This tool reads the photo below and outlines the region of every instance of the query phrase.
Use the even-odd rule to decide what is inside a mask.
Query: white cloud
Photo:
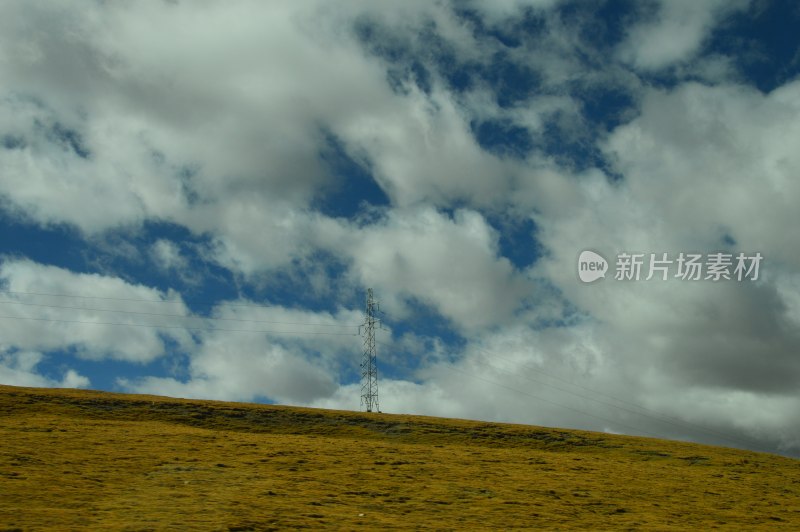
[[[507,259],[497,257],[498,249],[497,234],[476,211],[457,210],[452,219],[430,208],[420,208],[407,210],[392,210],[384,221],[364,228],[350,251],[353,262],[353,270],[361,285],[374,287],[381,295],[386,309],[396,317],[406,314],[405,300],[410,297],[432,306],[466,333],[472,328],[480,328],[508,320],[531,288],[516,272]]]
[[[567,328],[538,330],[517,326],[486,336],[478,343],[468,344],[462,353],[454,353],[417,371],[414,381],[385,378],[380,381],[380,403],[382,411],[499,421],[693,440],[731,446],[796,453],[800,450],[800,434],[797,430],[797,397],[757,393],[703,386],[688,386],[680,379],[673,380],[656,365],[650,352],[656,345],[626,334],[627,346],[610,327],[595,322]],[[358,409],[360,389],[356,384],[341,385],[332,395],[311,401],[312,407]]]
[[[730,13],[747,7],[749,0],[707,0],[698,2],[694,0],[659,0],[654,18],[636,25],[630,30],[627,40],[619,47],[619,55],[625,61],[642,70],[657,70],[690,60],[694,57],[713,28],[721,18]]]
[[[710,87],[689,83],[670,91],[650,90],[644,95],[640,117],[612,132],[604,149],[625,179],[613,185],[596,173],[587,174],[574,184],[578,193],[563,212],[552,211],[537,218],[539,239],[550,253],[530,273],[552,281],[569,301],[589,316],[592,333],[589,347],[597,354],[591,388],[610,391],[623,390],[628,400],[737,436],[767,440],[797,452],[800,435],[793,430],[771,430],[767,426],[795,426],[796,381],[800,371],[796,355],[800,342],[800,322],[795,308],[798,295],[795,272],[800,264],[797,235],[782,228],[795,226],[796,213],[789,199],[799,195],[793,176],[800,167],[791,139],[798,138],[800,87],[792,82],[767,95],[733,84]],[[689,283],[682,280],[620,283],[609,279],[585,286],[575,276],[578,252],[589,247],[605,253],[610,260],[620,251],[649,253],[712,252],[725,248],[725,235],[736,241],[732,249],[749,253],[760,251],[764,257],[760,283]],[[755,421],[760,412],[772,410],[771,423]]]
[[[0,134],[22,141],[17,148],[0,152],[0,194],[36,221],[46,224],[68,222],[90,234],[151,219],[175,221],[198,233],[207,232],[220,241],[221,259],[248,269],[249,262],[262,255],[254,268],[281,266],[306,251],[302,244],[305,228],[317,222],[305,213],[319,186],[328,181],[327,170],[318,155],[322,147],[322,129],[351,116],[395,105],[381,68],[363,55],[349,38],[331,32],[312,3],[298,11],[297,4],[245,2],[191,6],[150,1],[134,6],[108,5],[72,8],[62,4],[36,9],[24,2],[5,3],[0,48],[11,49],[23,43],[36,54],[8,54],[0,64],[5,93],[0,96]],[[54,133],[57,127],[70,132],[89,156],[85,159],[62,136]]]
[[[166,270],[182,270],[186,269],[188,265],[188,261],[181,253],[180,248],[174,243],[165,239],[160,239],[151,246],[151,255],[161,269]]]
[[[237,339],[235,342],[209,341],[205,344],[206,348],[192,358],[190,379],[184,381],[171,377],[147,377],[134,381],[124,378],[119,378],[119,384],[124,388],[137,393],[152,393],[178,397],[249,401],[267,397],[283,404],[301,404],[333,392],[335,388],[335,383],[330,373],[306,360],[301,353],[288,351],[279,345],[266,342],[262,339],[252,342]]]
[[[629,200],[644,209],[652,220],[659,221],[680,243],[705,247],[712,245],[727,231],[743,250],[767,252],[771,261],[794,267],[800,266],[800,237],[795,233],[778,229],[793,225],[797,215],[791,199],[800,193],[800,185],[793,177],[800,166],[800,158],[792,140],[800,135],[800,81],[779,88],[767,95],[743,86],[725,85],[712,88],[693,83],[685,84],[670,92],[648,91],[643,101],[641,117],[615,131],[608,141],[607,150],[617,162],[617,167],[626,177]]]
[[[0,170],[4,177],[0,184],[0,191],[31,218],[44,224],[71,223],[86,231],[142,222],[149,215],[164,216],[170,211],[178,209],[184,201],[180,196],[180,183],[165,176],[162,169],[158,168],[150,150],[137,136],[137,126],[121,115],[115,118],[92,115],[91,123],[84,118],[73,118],[71,113],[50,108],[33,97],[14,96],[7,92],[0,97],[1,134],[20,142],[19,149],[4,150],[0,156]],[[85,150],[91,153],[88,159],[81,156]]]
[[[37,387],[84,388],[91,386],[88,378],[79,374],[73,369],[66,369],[60,381],[42,376],[37,371],[37,367],[45,357],[42,353],[31,351],[8,351],[0,351],[0,383],[14,386]]]
[[[483,151],[470,131],[468,117],[464,116],[453,99],[444,93],[437,91],[430,97],[411,87],[408,94],[387,112],[357,114],[336,129],[357,154],[363,152],[371,164],[376,178],[398,206],[411,206],[425,202],[445,205],[460,201],[473,205],[486,207],[497,206],[510,190],[513,176],[519,171],[518,165],[499,159]]]
[[[47,351],[73,348],[79,357],[96,360],[107,358],[135,362],[148,362],[165,354],[164,338],[168,338],[184,348],[190,348],[193,341],[188,331],[170,328],[196,325],[197,321],[177,319],[166,320],[158,314],[190,315],[178,294],[164,293],[148,287],[130,284],[118,278],[91,274],[78,274],[64,269],[23,260],[7,260],[0,264],[0,281],[4,286],[0,332],[4,342],[23,350]],[[55,297],[46,294],[77,296],[89,297]]]
[[[428,382],[421,384],[403,380],[389,379],[382,379],[379,384],[379,407],[382,412],[404,414],[428,415],[459,418],[475,418],[475,411],[469,412],[467,405],[441,388],[434,382]],[[314,400],[308,405],[317,408],[360,410],[360,384],[342,385],[332,394],[324,398]]]
[[[335,376],[345,371],[355,372],[361,346],[361,339],[356,335],[361,318],[358,311],[341,310],[335,314],[294,310],[276,306],[260,306],[248,301],[233,301],[220,304],[214,309],[214,328],[199,334],[200,344],[190,355],[186,378],[168,377],[149,377],[137,380],[121,379],[120,384],[126,389],[140,393],[156,393],[177,396],[249,401],[265,397],[286,404],[304,404],[333,393],[337,386]]]
[[[38,10],[23,2],[5,3],[0,48],[22,47],[36,52],[8,54],[0,64],[0,74],[9,81],[0,104],[0,134],[20,139],[18,149],[0,151],[1,193],[16,210],[43,224],[70,223],[90,234],[151,220],[172,221],[215,240],[214,258],[225,266],[247,274],[281,268],[340,238],[341,224],[311,210],[311,200],[331,182],[319,155],[324,146],[323,129],[336,134],[353,156],[367,164],[395,206],[467,204],[498,209],[526,177],[523,165],[484,152],[470,131],[471,118],[499,116],[492,98],[455,98],[436,83],[429,96],[410,86],[405,93],[394,93],[386,80],[386,64],[365,54],[351,29],[357,19],[379,20],[404,38],[412,37],[431,20],[464,60],[472,53],[483,62],[490,60],[494,48],[476,41],[469,28],[447,8],[426,3],[399,4],[387,10],[356,2],[334,12],[325,4],[243,2],[195,5],[143,2],[133,6],[106,4],[89,9],[60,4]],[[520,114],[524,124],[541,129],[543,117],[576,105],[569,98],[549,97]],[[67,130],[90,156],[84,159],[54,128]],[[562,57],[561,49],[547,56]]]
[[[148,251],[148,255],[158,269],[163,273],[167,275],[173,275],[188,285],[196,287],[201,286],[203,277],[203,271],[198,271],[198,266],[192,263],[190,257],[186,255],[180,244],[170,240],[164,239],[159,239],[151,245]],[[199,246],[195,249],[202,253],[209,254],[208,248]],[[119,250],[121,245],[114,243],[110,245],[115,252]]]
[[[558,4],[560,0],[497,0],[490,2],[474,1],[468,2],[471,7],[479,12],[484,20],[491,24],[496,24],[504,22],[510,18],[519,16],[525,9],[543,10],[547,10]]]

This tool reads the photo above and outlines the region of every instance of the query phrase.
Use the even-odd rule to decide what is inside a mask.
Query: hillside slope
[[[75,390],[0,387],[0,530],[96,528],[107,530],[179,529],[256,530],[334,527],[343,529],[429,526],[441,529],[538,528],[662,528],[800,529],[800,461],[764,454],[669,441],[527,426],[422,417],[176,399]]]

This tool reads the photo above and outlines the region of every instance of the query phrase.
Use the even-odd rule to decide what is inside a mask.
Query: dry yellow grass
[[[399,415],[375,414],[191,400],[73,390],[34,389],[0,386],[0,530],[74,529],[131,530],[258,530],[312,528],[366,529],[403,528],[463,529],[560,528],[601,529],[800,529],[800,461],[766,454],[660,440],[526,426]]]

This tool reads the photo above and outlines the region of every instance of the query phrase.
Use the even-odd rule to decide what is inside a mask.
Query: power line
[[[16,291],[8,290],[0,288],[0,293],[14,295],[22,295],[48,297],[69,298],[98,300],[121,301],[150,303],[167,304],[178,304],[187,305],[183,300],[150,299],[140,298],[126,298],[106,296],[95,296],[72,294],[46,293],[38,292]],[[209,299],[195,301],[211,306],[223,306],[239,308],[254,308],[271,309],[272,305],[253,303],[248,304],[213,301]],[[359,324],[352,324],[351,327],[357,327]]]
[[[521,364],[523,368],[597,395],[602,396],[640,410],[638,411],[592,397],[495,366],[483,359],[483,363],[495,370],[519,376],[534,383],[545,386],[609,407],[648,418],[677,427],[695,429],[728,441],[747,446],[757,445],[757,443],[714,430],[643,406],[570,381],[543,371],[528,364]],[[380,321],[376,316],[379,312],[377,304],[371,300],[371,288],[368,293],[367,318],[362,326],[367,334],[362,365],[362,406],[367,405],[367,410],[378,409],[377,388],[377,366],[375,362],[375,344],[387,345],[382,342],[376,342],[374,336],[375,330],[374,325]],[[0,315],[0,319],[8,319],[46,322],[182,330],[198,332],[226,332],[268,334],[354,336],[358,333],[343,333],[312,331],[288,331],[235,329],[130,323],[88,321]],[[146,316],[218,321],[296,325],[318,327],[354,328],[356,325],[348,325],[274,321],[237,318],[218,318],[110,309],[89,308],[72,306],[49,305],[19,301],[0,300],[0,304],[13,304],[33,307],[115,313]],[[550,400],[471,374],[451,364],[452,369],[477,379],[485,381],[577,413],[640,432],[648,432]],[[157,300],[11,291],[0,289],[0,293],[99,300],[163,303],[183,303],[180,301]],[[474,348],[493,358],[515,363],[511,360],[479,347]],[[222,305],[236,307],[270,308],[266,305],[247,305],[222,303]],[[370,312],[370,301],[374,304]],[[369,328],[372,332],[370,341]]]
[[[0,289],[0,293],[15,295],[39,296],[48,297],[70,298],[83,299],[103,300],[122,301],[143,302],[156,303],[162,303],[185,304],[182,300],[149,299],[139,298],[125,298],[105,296],[92,296],[72,294],[43,293],[37,292],[14,291]],[[252,305],[255,306],[265,306],[263,305]]]
[[[646,434],[653,437],[661,438],[662,436],[645,430],[627,425],[618,421],[607,418],[579,409],[559,403],[550,399],[547,399],[513,387],[487,379],[481,376],[473,374],[455,366],[453,363],[449,363],[448,367],[471,378],[476,379],[531,397],[540,401],[548,403],[563,409],[569,410],[591,418],[606,422],[619,427],[623,427],[634,432],[639,433]],[[377,342],[381,345],[388,345],[382,342]]]
[[[558,407],[572,411],[588,417],[603,421],[612,425],[625,428],[636,433],[645,434],[652,437],[659,438],[663,438],[663,436],[613,420],[556,402],[507,385],[490,380],[480,376],[469,373],[451,364],[449,367],[454,370],[470,377],[476,379],[522,394],[553,405]]]
[[[264,320],[257,320],[237,318],[225,318],[181,315],[177,314],[157,313],[124,310],[91,308],[70,306],[50,305],[17,301],[0,300],[0,304],[7,304],[28,306],[59,309],[76,310],[117,313],[148,316],[163,317],[172,317],[186,319],[197,319],[219,321],[279,324],[327,327],[356,328],[356,325],[327,324],[300,322],[291,322]]]
[[[517,376],[537,384],[548,386],[557,390],[577,396],[595,403],[649,418],[681,428],[693,428],[722,439],[747,447],[760,446],[757,442],[713,430],[703,426],[666,415],[614,397],[608,396],[613,399],[654,413],[662,417],[656,417],[643,412],[639,412],[617,405],[603,401],[545,382],[535,380],[525,375],[521,375],[490,364],[484,359],[480,361],[493,369]],[[655,436],[661,437],[642,429],[631,427],[617,421],[613,421],[606,418],[547,399],[489,380],[483,377],[472,374],[456,367],[450,362],[450,368],[469,376],[487,382],[530,396],[553,405],[630,429]],[[575,386],[584,388],[588,391],[602,395],[606,395],[559,378],[553,377]],[[486,354],[512,362],[511,360],[489,352],[480,348],[476,348]]]
[[[47,322],[79,324],[96,325],[121,326],[160,329],[176,329],[189,331],[206,332],[241,332],[250,333],[273,334],[308,335],[352,336],[358,336],[354,333],[317,332],[309,331],[284,331],[262,330],[238,329],[226,329],[213,327],[209,328],[165,325],[130,323],[104,322],[90,321],[68,320],[45,318],[10,316],[0,315],[0,319],[8,319]]]
[[[752,441],[714,430],[704,426],[656,411],[633,402],[627,401],[599,391],[592,389],[545,372],[528,364],[522,364],[522,368],[538,373],[595,394],[600,395],[643,411],[637,411],[580,394],[545,382],[539,381],[523,375],[523,378],[535,383],[544,385],[601,404],[615,408],[685,429],[701,430],[709,434],[736,444],[751,446],[758,443]],[[487,355],[514,363],[514,361],[496,354],[489,352],[481,348],[475,347]],[[487,364],[494,369],[510,373],[510,371]]]
[[[754,445],[756,442],[749,442],[732,436],[717,432],[711,429],[675,418],[673,420],[664,418],[669,416],[657,417],[607,402],[603,401],[548,383],[536,380],[523,375],[522,377],[534,383],[543,385],[567,393],[574,395],[601,405],[607,406],[636,415],[642,416],[683,429],[692,428],[696,430],[701,430],[709,434],[740,445]],[[491,368],[511,375],[520,376],[519,374],[490,364],[486,364]]]

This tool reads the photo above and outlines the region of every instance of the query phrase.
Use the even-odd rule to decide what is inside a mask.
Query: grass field
[[[74,529],[131,530],[207,529],[214,530],[441,528],[445,529],[577,528],[584,529],[800,529],[800,461],[772,455],[669,441],[527,426],[413,416],[364,413],[115,394],[87,391],[0,387],[0,530]]]

